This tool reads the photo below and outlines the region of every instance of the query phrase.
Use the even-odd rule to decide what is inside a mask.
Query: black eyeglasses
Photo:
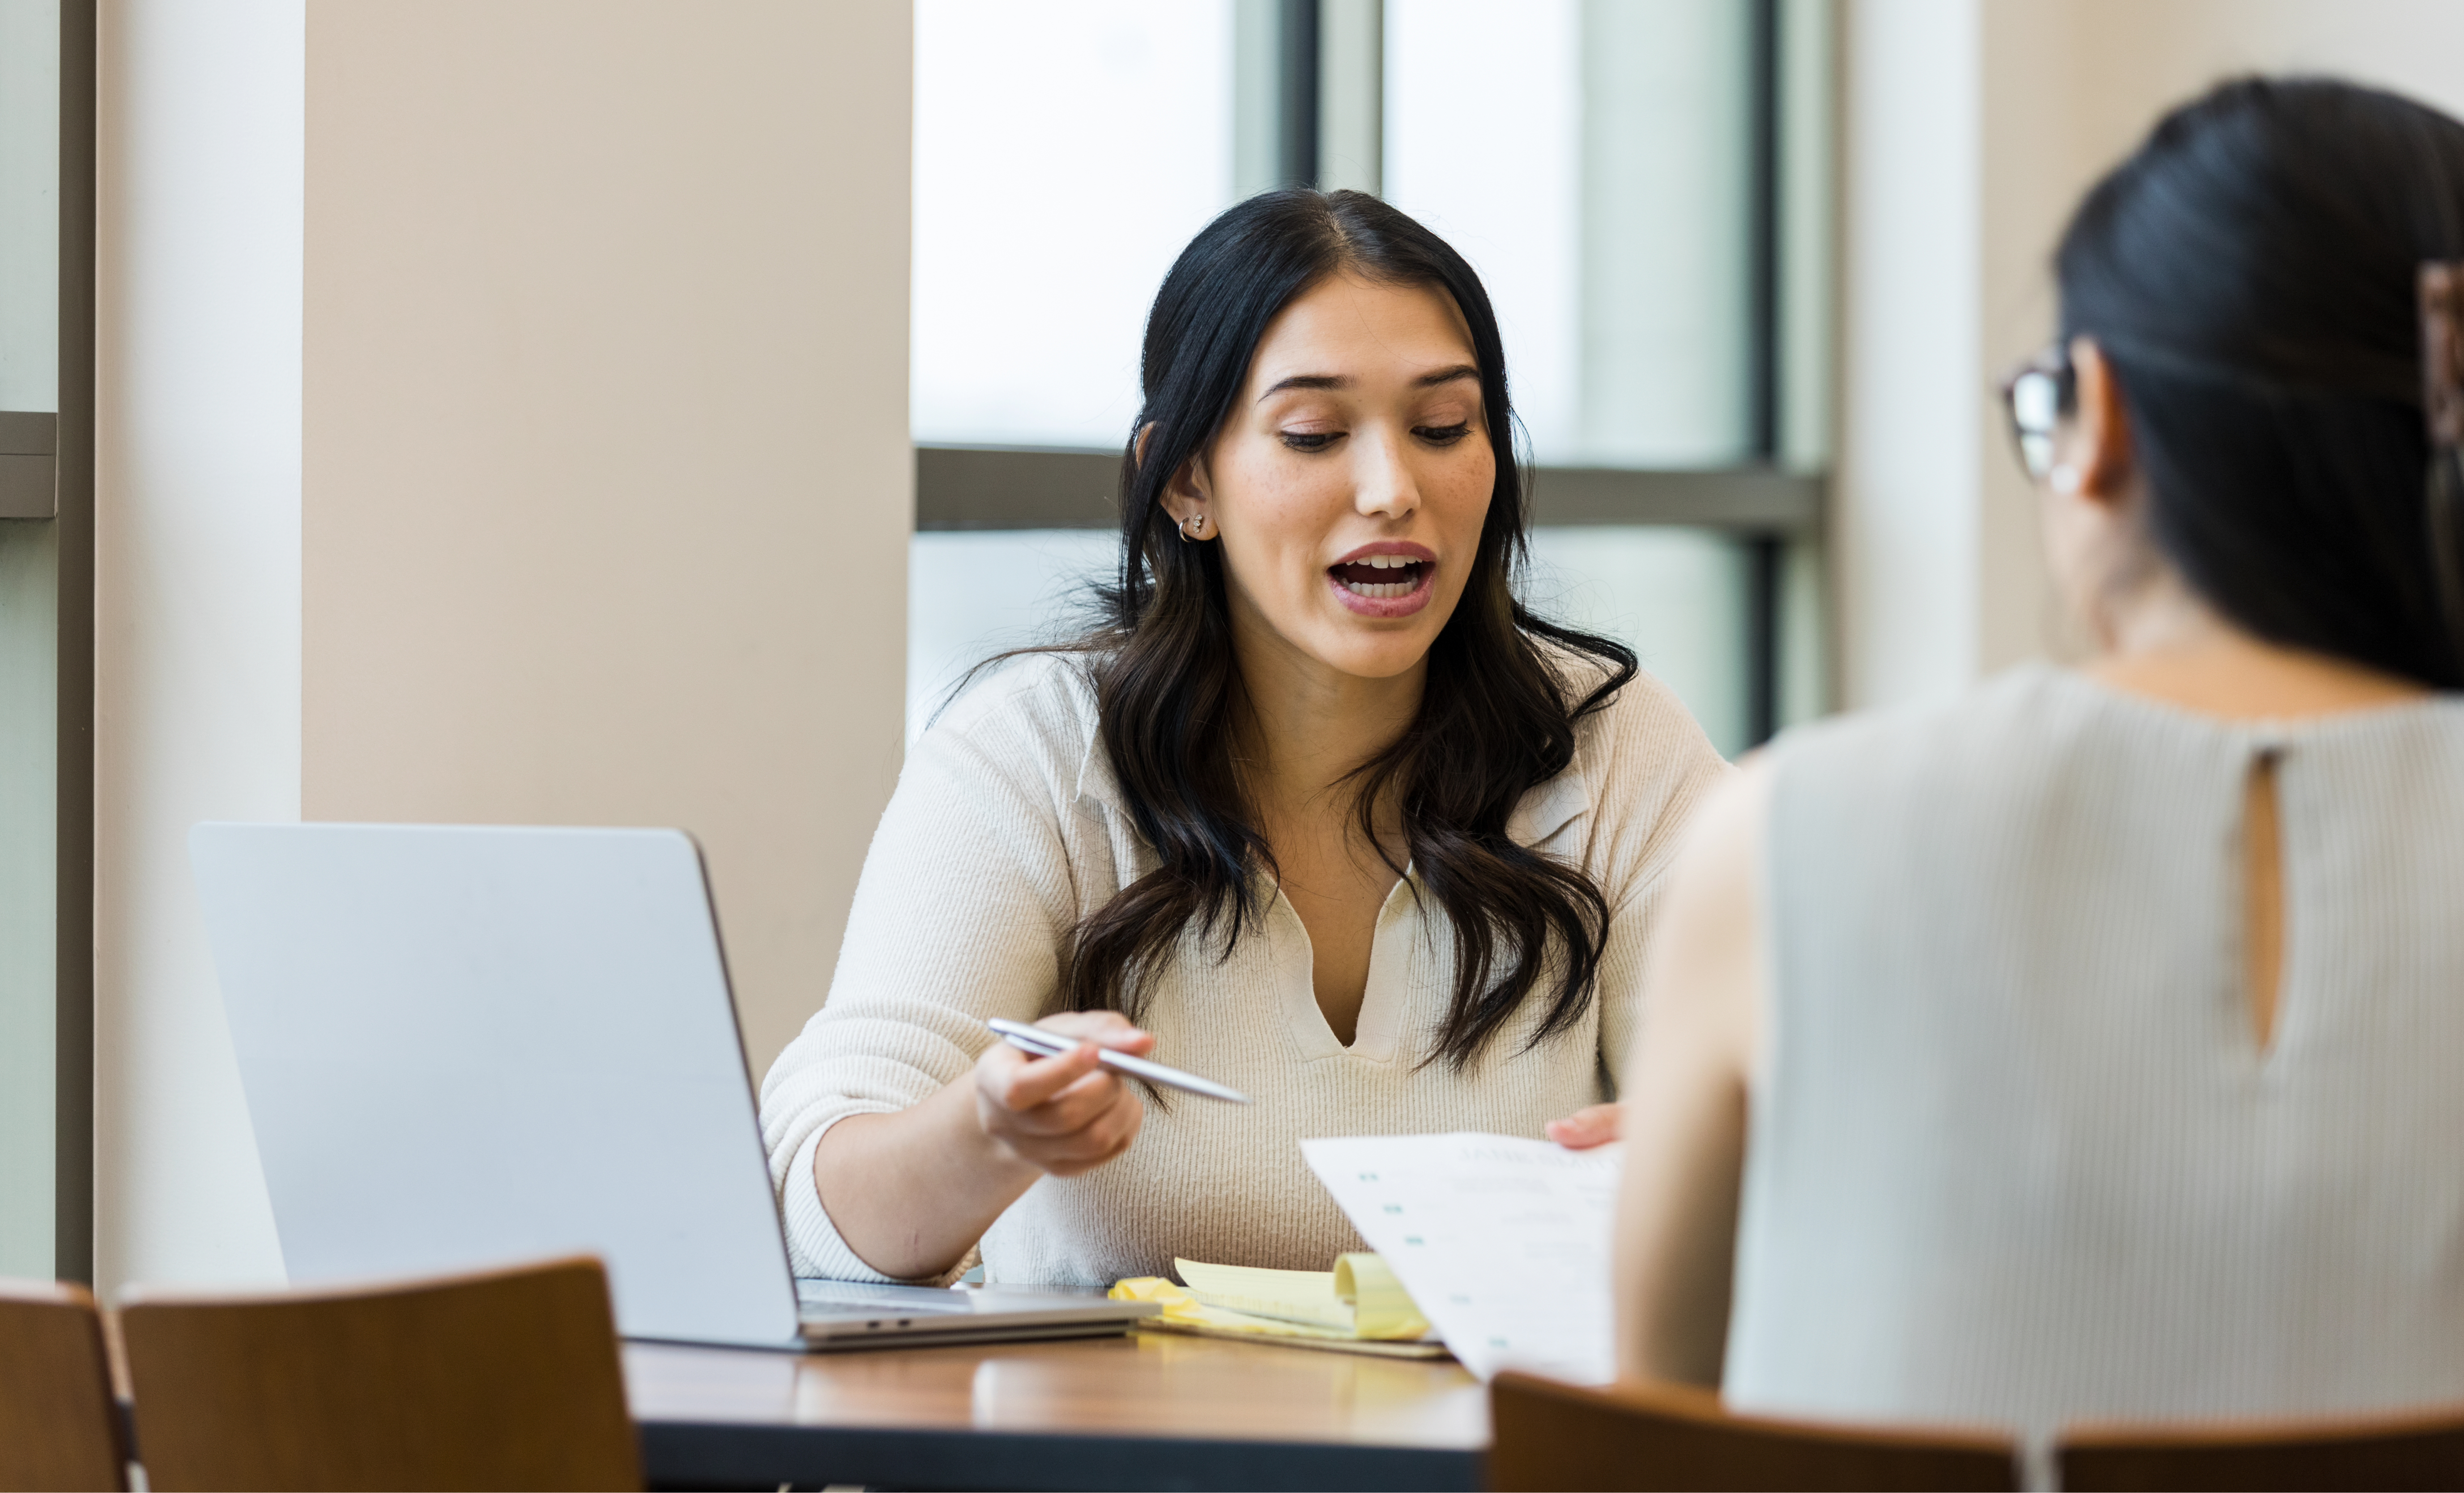
[[[2032,480],[2044,481],[2055,465],[2055,436],[2061,417],[2075,406],[2075,376],[2066,342],[2057,340],[2017,367],[2002,381],[1999,389],[2017,457]]]

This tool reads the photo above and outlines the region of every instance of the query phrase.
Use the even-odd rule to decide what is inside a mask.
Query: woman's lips
[[[1435,561],[1409,554],[1379,554],[1355,558],[1328,568],[1330,585],[1340,604],[1357,615],[1381,619],[1407,617],[1422,609],[1432,598]]]

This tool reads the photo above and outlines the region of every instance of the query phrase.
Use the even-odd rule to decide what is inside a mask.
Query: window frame
[[[1827,709],[1827,607],[1819,587],[1791,582],[1792,572],[1819,576],[1830,502],[1827,294],[1808,318],[1787,299],[1831,283],[1830,166],[1832,55],[1830,0],[1749,0],[1749,441],[1744,461],[1705,470],[1536,467],[1529,494],[1534,526],[1672,526],[1721,531],[1744,551],[1747,747],[1764,743],[1784,724],[1793,670],[1814,674],[1813,709]],[[1382,0],[1240,0],[1238,67],[1250,70],[1235,96],[1271,101],[1269,141],[1253,120],[1239,126],[1248,163],[1236,174],[1244,194],[1275,185],[1321,184],[1320,143],[1373,108],[1379,80],[1358,74],[1365,42],[1382,32]],[[933,442],[915,446],[916,532],[1115,528],[1120,451],[1077,448]],[[1796,607],[1815,611],[1814,647],[1802,646]],[[1374,180],[1322,183],[1376,189]]]
[[[38,535],[50,527],[52,674],[48,698],[33,689],[5,702],[33,736],[52,735],[50,771],[15,758],[0,770],[28,775],[11,785],[27,790],[21,801],[51,801],[50,896],[51,1096],[49,1136],[11,1136],[25,1158],[52,1153],[48,1197],[37,1182],[1,1201],[39,1219],[48,1209],[52,1278],[91,1284],[94,1259],[95,1038],[94,958],[95,487],[94,483],[97,0],[57,0],[55,232],[55,384],[51,410],[0,410],[0,523]],[[11,973],[11,999],[24,999],[23,1014],[40,1012],[45,997],[39,976],[18,987]],[[33,874],[44,847],[26,843],[27,862],[11,869]],[[40,912],[28,909],[28,920],[40,927]]]

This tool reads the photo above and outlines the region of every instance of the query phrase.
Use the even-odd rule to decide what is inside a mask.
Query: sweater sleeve
[[[987,1041],[986,1017],[1031,1021],[1045,1012],[1057,984],[1061,952],[1079,912],[1060,816],[1072,811],[1077,763],[1053,721],[1057,668],[1046,666],[988,682],[952,710],[913,750],[869,849],[826,1001],[773,1064],[761,1087],[760,1122],[796,1275],[886,1281],[847,1245],[817,1195],[812,1159],[823,1133],[849,1114],[900,1111],[966,1074]]]
[[[1612,909],[1596,994],[1601,1005],[1599,1059],[1612,1098],[1622,1097],[1624,1071],[1638,1033],[1642,981],[1674,864],[1682,850],[1690,818],[1705,797],[1733,770],[1711,744],[1692,716],[1665,686],[1646,673],[1626,686],[1591,740],[1595,824],[1591,859]]]

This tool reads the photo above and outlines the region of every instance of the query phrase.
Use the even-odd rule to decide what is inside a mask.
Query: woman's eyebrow
[[[1305,374],[1286,377],[1263,391],[1260,397],[1261,402],[1277,393],[1293,389],[1342,389],[1352,387],[1353,381],[1346,376]],[[1465,379],[1477,381],[1481,375],[1475,365],[1466,363],[1443,368],[1421,376],[1414,381],[1415,387],[1429,387]]]
[[[1350,387],[1353,382],[1349,377],[1334,375],[1304,375],[1289,376],[1279,381],[1261,393],[1260,402],[1277,393],[1290,389],[1340,389]]]

